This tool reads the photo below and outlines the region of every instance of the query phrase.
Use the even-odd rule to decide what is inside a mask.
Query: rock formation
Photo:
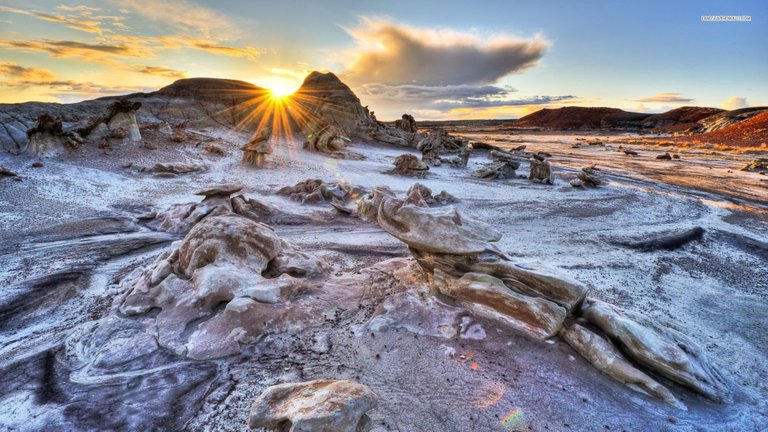
[[[532,264],[515,264],[493,244],[500,239],[501,235],[484,223],[463,217],[452,207],[431,209],[412,199],[403,200],[384,196],[379,206],[377,221],[384,230],[408,245],[409,250],[420,266],[434,294],[450,298],[475,313],[503,323],[534,338],[540,339],[560,336],[598,369],[634,390],[673,404],[678,403],[670,391],[636,366],[633,362],[714,400],[721,400],[726,390],[721,377],[708,362],[701,348],[682,334],[641,317],[632,317],[607,304],[586,297],[586,287],[555,272]],[[576,321],[587,321],[605,335],[597,333]]]
[[[338,202],[343,203],[351,199],[356,199],[368,191],[364,189],[344,182],[336,183],[333,182],[327,183],[319,179],[308,179],[291,186],[287,186],[280,189],[275,193],[286,196],[293,200],[305,203]]]
[[[264,165],[266,155],[272,154],[272,147],[270,141],[272,135],[271,128],[267,127],[263,127],[257,132],[253,136],[246,145],[242,147],[243,155],[242,159],[245,164],[260,167]]]
[[[448,164],[449,166],[457,168],[466,168],[469,160],[470,152],[470,147],[464,146],[459,149],[459,155],[448,158],[441,158],[442,163]]]
[[[428,174],[429,166],[425,163],[419,160],[416,156],[409,154],[404,154],[397,157],[394,162],[395,168],[387,172],[387,173],[413,177],[424,178]]]
[[[77,133],[73,131],[65,133],[62,128],[62,121],[60,117],[54,117],[47,113],[43,113],[38,117],[35,126],[27,131],[28,141],[25,153],[36,156],[51,156],[57,154],[67,148],[77,148],[84,143],[84,139]]]
[[[352,141],[344,133],[342,129],[331,124],[318,124],[314,122],[310,122],[305,127],[306,136],[309,140],[304,143],[304,148],[311,151],[327,154],[334,157],[344,158],[354,154],[346,150],[346,146]],[[355,154],[357,159],[362,159],[361,155]]]
[[[182,241],[168,253],[162,255],[134,281],[118,310],[128,317],[142,317],[157,307],[161,312],[155,317],[158,345],[194,359],[218,358],[238,352],[241,343],[253,342],[263,333],[271,330],[269,324],[285,314],[286,309],[276,304],[286,301],[303,288],[302,278],[317,276],[325,272],[326,264],[308,256],[295,246],[279,238],[270,227],[235,214],[231,213],[214,216],[208,215],[193,227]],[[188,333],[183,332],[193,321],[198,323],[196,332]],[[263,277],[269,271],[270,278]],[[219,307],[223,301],[227,307]]]
[[[402,115],[402,118],[395,121],[395,128],[402,130],[409,133],[417,133],[417,128],[415,120],[413,116],[407,113]]]
[[[554,174],[552,170],[550,162],[543,157],[537,154],[530,161],[530,167],[529,180],[547,184],[554,184]]]
[[[353,381],[316,380],[307,382],[279,384],[266,389],[251,406],[248,422],[250,429],[263,428],[278,432],[286,431],[297,432],[367,432],[371,427],[370,420],[365,413],[377,406],[378,396],[366,386]]]
[[[594,166],[588,167],[583,167],[579,173],[578,172],[577,178],[570,181],[571,186],[576,187],[596,187],[603,183],[603,179],[596,173],[599,169]]]

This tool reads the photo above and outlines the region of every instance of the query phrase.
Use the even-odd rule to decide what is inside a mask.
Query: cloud
[[[679,93],[671,92],[663,92],[657,94],[653,96],[636,99],[628,99],[631,101],[645,103],[689,103],[694,101],[694,99],[685,97]]]
[[[576,96],[570,95],[564,95],[562,96],[535,96],[527,98],[515,99],[493,99],[471,98],[460,100],[455,100],[435,101],[431,106],[436,109],[446,111],[467,108],[511,107],[537,105],[545,105],[565,101],[570,101],[576,99]]]
[[[509,74],[522,71],[536,64],[548,46],[548,42],[538,37],[531,39],[520,39],[503,35],[484,38],[474,33],[440,29],[416,28],[378,19],[363,18],[359,27],[345,30],[355,39],[356,47],[351,53],[352,58],[348,63],[344,79],[354,84],[377,83],[391,85],[413,84],[437,86],[443,85],[490,84]]]
[[[55,78],[55,75],[50,71],[43,69],[31,67],[24,67],[12,62],[0,62],[0,74],[9,77],[11,81],[22,80],[51,80]]]
[[[375,97],[385,99],[415,101],[430,101],[451,99],[476,98],[485,98],[493,96],[505,96],[516,90],[489,85],[482,86],[471,85],[430,86],[416,85],[409,84],[393,86],[382,84],[365,84],[355,89],[358,95]]]
[[[112,4],[119,5],[122,13],[133,12],[147,19],[161,23],[165,26],[174,27],[183,31],[188,35],[195,35],[215,39],[222,34],[237,34],[238,29],[228,17],[211,9],[197,5],[191,2],[180,0],[166,0],[162,1],[152,0],[113,0]]]
[[[0,84],[0,90],[7,89],[13,89],[17,92],[31,89],[39,94],[68,100],[81,99],[85,97],[96,97],[122,94],[140,91],[148,91],[148,88],[136,86],[112,85],[107,85],[95,83],[61,79],[52,72],[44,69],[21,66],[13,62],[0,62],[0,75],[6,77]]]
[[[29,16],[45,21],[63,24],[69,28],[89,33],[101,34],[110,31],[109,27],[125,29],[126,27],[121,16],[102,15],[98,13],[101,9],[84,6],[73,6],[61,5],[56,8],[62,12],[50,13],[43,12],[32,9],[23,9],[0,5],[0,11],[15,14]]]
[[[135,71],[145,74],[158,76],[175,79],[181,79],[187,77],[187,71],[178,70],[162,66],[137,66]]]
[[[138,45],[121,43],[100,43],[94,44],[75,41],[63,40],[37,39],[39,40],[13,41],[8,41],[0,40],[0,47],[4,47],[19,50],[37,52],[46,52],[51,54],[53,58],[70,57],[78,57],[83,59],[101,62],[110,62],[105,56],[112,56],[135,57],[145,58],[154,56],[152,51],[146,47]]]
[[[723,103],[720,107],[726,110],[733,110],[742,108],[746,108],[750,106],[745,97],[736,96],[732,96]]]

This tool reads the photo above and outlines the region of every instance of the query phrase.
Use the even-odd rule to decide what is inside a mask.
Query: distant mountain
[[[658,114],[653,114],[630,112],[615,108],[599,107],[564,107],[556,109],[543,109],[516,120],[511,125],[515,127],[528,128],[587,130],[597,129],[612,130],[647,130],[682,131],[699,126],[698,121],[724,111],[720,109],[703,107],[682,107]]]

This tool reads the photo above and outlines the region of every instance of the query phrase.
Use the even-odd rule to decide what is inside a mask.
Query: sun
[[[288,80],[276,77],[272,77],[274,78],[269,79],[264,83],[266,88],[270,93],[273,98],[279,99],[284,98],[293,94],[298,90],[299,85],[295,83]]]

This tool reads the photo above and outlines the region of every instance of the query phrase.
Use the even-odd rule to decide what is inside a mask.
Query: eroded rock
[[[417,131],[416,121],[412,115],[406,113],[402,115],[402,118],[395,121],[395,128],[411,133],[416,133]]]
[[[415,156],[411,154],[404,154],[397,157],[394,162],[394,168],[386,173],[413,177],[424,178],[428,174],[429,166],[425,163],[421,161]]]
[[[547,184],[554,184],[554,174],[552,170],[550,162],[542,157],[535,157],[530,160],[530,169],[529,180]]]
[[[630,317],[609,304],[593,299],[587,299],[582,307],[583,315],[588,321],[599,328],[633,360],[654,372],[716,401],[722,401],[725,393],[725,387],[721,376],[709,363],[703,350],[688,337],[670,328],[665,327],[642,317]]]
[[[266,155],[272,154],[273,150],[270,141],[272,135],[271,128],[267,127],[263,127],[256,132],[246,145],[242,147],[243,155],[242,161],[246,164],[259,167],[264,165]]]
[[[372,427],[366,413],[377,405],[378,397],[368,387],[353,381],[335,380],[318,380],[308,382],[279,384],[268,388],[257,398],[250,410],[248,424],[251,429],[262,428],[279,432],[289,431],[296,432],[367,432]]]

